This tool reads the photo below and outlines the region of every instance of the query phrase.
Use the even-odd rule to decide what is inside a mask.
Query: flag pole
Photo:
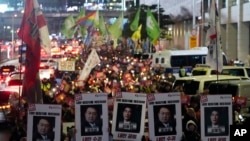
[[[158,25],[160,29],[160,0],[158,0],[158,7],[157,5],[158,9]],[[161,48],[160,43],[160,36],[159,36],[158,40],[159,44],[158,42],[159,48],[160,49]]]

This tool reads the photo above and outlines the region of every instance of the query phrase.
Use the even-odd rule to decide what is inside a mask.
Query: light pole
[[[12,44],[11,54],[11,58],[15,57],[14,56],[14,51],[15,47],[14,40],[14,32],[15,34],[14,23],[15,17],[17,17],[17,16],[15,13],[12,17],[12,42],[11,46]]]

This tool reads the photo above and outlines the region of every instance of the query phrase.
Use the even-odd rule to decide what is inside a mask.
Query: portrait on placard
[[[206,107],[204,108],[205,120],[205,129],[204,127],[205,132],[205,136],[228,136],[229,134],[229,128],[228,121],[229,123],[228,111],[229,113],[228,107]]]
[[[139,133],[140,131],[141,123],[142,109],[142,105],[136,104],[132,104],[118,103],[118,106],[116,120],[116,131],[123,132]]]
[[[96,105],[82,105],[80,106],[81,116],[81,136],[103,135],[102,129],[103,125],[102,113],[103,113],[102,109],[102,105],[100,104]]]
[[[172,104],[168,105],[155,105],[153,108],[154,117],[155,125],[154,123],[155,132],[155,136],[176,135],[176,121],[175,114],[176,116],[175,109],[175,104]]]
[[[55,127],[55,117],[41,116],[34,116],[33,119],[33,129],[34,133],[33,131],[32,141],[54,141],[55,137],[55,131],[54,133]]]

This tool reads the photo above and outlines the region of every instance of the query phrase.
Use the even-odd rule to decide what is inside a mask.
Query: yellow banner
[[[190,36],[189,40],[189,44],[190,50],[192,48],[197,47],[197,37],[195,36]]]

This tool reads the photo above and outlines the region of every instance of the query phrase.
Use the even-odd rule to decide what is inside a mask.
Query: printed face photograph
[[[118,108],[117,110],[116,127],[116,131],[124,132],[128,132],[139,133],[140,129],[141,122],[142,106],[143,105],[135,104],[129,104],[119,103],[117,107]]]
[[[55,136],[55,132],[54,134],[55,128],[54,130],[55,126],[55,117],[38,116],[34,116],[33,119],[33,131],[34,131],[32,140],[35,141],[40,140],[44,140],[53,141]]]
[[[100,104],[98,105],[81,105],[81,135],[84,136],[98,135],[102,135],[102,127],[103,119],[101,118],[102,114],[102,105]]]
[[[155,105],[153,108],[154,118],[154,122],[155,136],[171,135],[175,135],[176,133],[176,126],[175,111],[175,104],[172,104],[168,105]]]
[[[205,130],[205,136],[221,136],[225,135],[225,136],[229,134],[228,131],[229,126],[228,111],[228,107],[206,107],[204,108],[205,114]]]

